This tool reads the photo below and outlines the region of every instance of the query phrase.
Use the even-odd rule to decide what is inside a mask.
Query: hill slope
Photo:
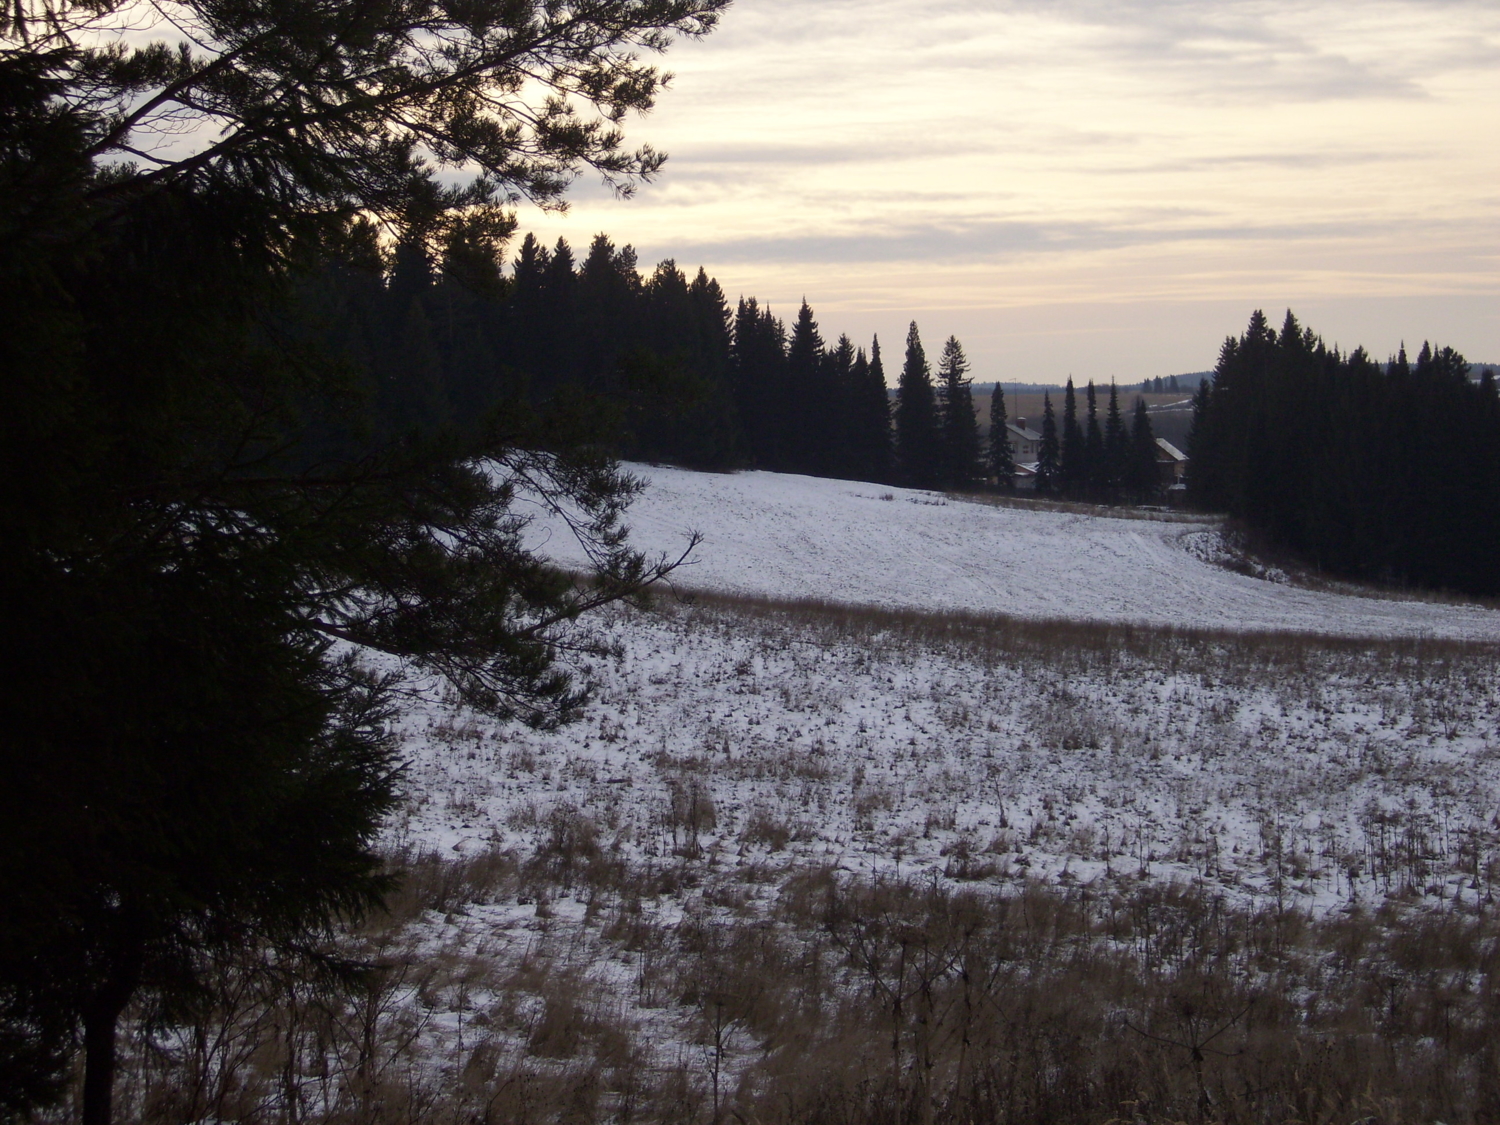
[[[633,466],[650,484],[628,513],[636,543],[651,551],[677,555],[693,530],[704,537],[677,582],[686,588],[784,598],[811,598],[859,604],[1219,629],[1283,630],[1357,636],[1424,637],[1500,640],[1500,612],[1479,607],[1369,598],[1307,590],[1238,574],[1212,563],[1218,533],[1210,523],[1162,522],[1003,508],[886,486],[765,472],[710,474],[662,467]],[[577,562],[576,548],[559,521],[539,516],[531,534],[562,562]]]

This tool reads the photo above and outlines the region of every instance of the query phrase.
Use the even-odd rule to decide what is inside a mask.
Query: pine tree
[[[1069,376],[1065,389],[1060,458],[1060,483],[1062,491],[1067,495],[1075,498],[1083,494],[1087,480],[1087,457],[1083,432],[1077,420],[1077,406],[1073,379]]]
[[[877,335],[872,340],[870,357],[865,378],[861,383],[860,414],[862,421],[863,446],[870,480],[880,482],[892,482],[895,474],[895,459],[891,419],[891,404]]]
[[[987,467],[989,474],[995,478],[997,488],[1008,491],[1014,489],[1016,468],[1008,427],[1008,421],[1003,387],[997,382],[992,393],[990,406]]]
[[[856,464],[853,429],[854,419],[856,350],[847,334],[841,334],[834,348],[827,352],[824,359],[824,389],[829,398],[820,448],[821,457],[819,473],[843,479],[863,479],[864,475]]]
[[[1129,466],[1129,448],[1128,437],[1119,407],[1117,386],[1112,379],[1104,429],[1104,497],[1111,503],[1118,502],[1121,489],[1125,487]]]
[[[969,489],[982,474],[978,425],[972,397],[971,380],[967,377],[968,363],[958,340],[951,335],[945,343],[939,366],[939,385],[938,389],[942,440],[943,472],[946,486],[955,489]]]
[[[909,328],[904,363],[898,386],[895,414],[895,446],[898,464],[903,480],[914,488],[938,488],[942,481],[941,444],[935,392],[930,371],[921,342],[916,322],[912,321]]]
[[[1129,441],[1129,456],[1126,489],[1136,503],[1148,503],[1159,489],[1159,471],[1157,465],[1157,449],[1145,398],[1137,398],[1134,408]]]
[[[1086,388],[1087,416],[1083,441],[1084,455],[1083,459],[1084,491],[1090,499],[1100,499],[1105,490],[1107,473],[1103,436],[1098,417],[1095,385],[1090,379]]]
[[[789,397],[785,403],[788,417],[789,467],[795,472],[818,473],[826,471],[824,452],[830,428],[833,423],[834,403],[824,359],[824,344],[812,311],[804,298],[800,307],[788,347],[786,365]]]
[[[1060,450],[1056,423],[1049,393],[1044,392],[1044,408],[1038,459],[1036,471],[1036,489],[1039,494],[1050,494],[1056,490],[1060,482]]]
[[[781,472],[787,468],[789,459],[789,440],[786,416],[787,383],[784,328],[768,308],[761,308],[755,298],[740,298],[736,311],[730,359],[731,381],[737,414],[740,419],[752,465]]]
[[[557,203],[580,173],[595,170],[624,191],[655,172],[662,158],[609,125],[651,105],[666,76],[643,56],[711,28],[724,0],[574,5],[330,4],[172,4],[142,17],[130,3],[11,5],[0,25],[0,200],[0,504],[7,534],[0,536],[0,661],[13,670],[0,685],[0,1047],[24,1026],[25,1072],[0,1059],[5,1117],[20,1117],[79,1068],[83,1125],[109,1125],[118,1022],[134,1003],[169,1020],[187,1004],[214,1003],[215,970],[233,956],[306,964],[336,918],[373,907],[387,885],[373,846],[397,781],[387,728],[405,676],[439,676],[479,712],[552,724],[577,711],[581,693],[555,661],[578,614],[639,589],[661,571],[627,546],[619,517],[638,486],[601,453],[600,434],[571,411],[542,416],[521,402],[466,425],[392,418],[391,399],[345,356],[317,355],[321,331],[302,302],[360,240],[354,216],[373,215],[417,258],[498,263],[514,197]],[[594,573],[580,581],[527,550],[512,499],[522,480],[570,511]],[[388,315],[380,334],[361,328],[373,358],[411,328],[411,350],[447,370],[451,305],[425,305],[418,333],[410,296],[375,285],[365,296]],[[388,657],[377,672],[361,653]]]

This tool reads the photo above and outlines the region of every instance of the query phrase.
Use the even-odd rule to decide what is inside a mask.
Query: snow
[[[770,472],[719,474],[633,464],[630,469],[649,483],[628,514],[634,543],[643,550],[676,558],[693,530],[704,537],[674,581],[684,588],[782,598],[808,598],[869,605],[1217,629],[1291,631],[1371,637],[1417,636],[1500,641],[1500,613],[1483,607],[1310,590],[1233,572],[1213,562],[1213,523],[1116,518],[1005,507],[913,490]],[[558,520],[538,515],[529,541],[561,562],[578,566],[584,557]]]
[[[755,917],[798,872],[827,868],[843,879],[909,877],[1004,893],[1035,881],[1125,893],[1147,880],[1196,887],[1246,908],[1293,905],[1321,914],[1394,899],[1422,910],[1490,900],[1500,864],[1500,688],[1492,649],[1412,642],[1419,637],[1496,640],[1500,615],[1485,608],[1299,590],[1273,569],[1258,578],[1231,572],[1213,524],[1092,517],[966,503],[928,493],[765,473],[714,475],[637,466],[652,482],[630,513],[638,545],[675,556],[694,529],[705,537],[677,586],[779,598],[1222,629],[1210,638],[1175,635],[1130,645],[1020,644],[984,634],[931,636],[896,615],[834,615],[809,606],[764,610],[664,595],[650,612],[612,606],[587,619],[601,655],[576,668],[595,690],[578,723],[550,733],[496,724],[451,706],[435,691],[401,721],[409,800],[387,833],[392,846],[453,857],[503,852],[524,866],[547,857],[562,824],[628,872],[682,872],[674,890],[633,900],[562,880],[546,907],[526,896],[427,918],[408,934],[415,958],[482,957],[518,1011],[495,1040],[521,1053],[542,1001],[519,985],[522,965],[573,975],[628,1025],[639,1062],[664,1070],[702,1054],[703,1033],[693,1007],[647,993],[647,953],[633,951],[608,923],[610,909],[666,931],[686,920]],[[465,1009],[491,1003],[457,989],[427,1026],[427,1059],[460,1057]],[[580,562],[561,526],[539,517],[530,533],[562,562]],[[1368,642],[1334,644],[1295,634],[1364,634]],[[1234,629],[1292,630],[1292,637],[1235,636]]]
[[[665,863],[689,850],[734,865],[754,856],[786,868],[821,862],[864,876],[954,874],[957,854],[988,880],[1149,878],[1211,886],[1247,904],[1272,895],[1321,911],[1404,888],[1481,895],[1469,875],[1500,848],[1490,817],[1500,800],[1500,685],[1485,654],[1436,658],[1372,650],[1262,650],[1215,643],[1143,653],[1017,652],[958,643],[934,644],[880,626],[865,635],[795,614],[747,616],[732,608],[695,605],[653,611],[608,610],[599,623],[618,654],[587,669],[598,689],[580,724],[550,733],[446,725],[436,712],[408,728],[416,799],[400,832],[406,842],[459,854],[492,847],[528,855],[543,845],[554,810],[589,820],[614,852],[634,863]],[[680,796],[694,785],[715,812],[690,849]],[[1421,841],[1419,868],[1401,869],[1398,840]],[[788,839],[768,845],[756,823],[781,827]]]
[[[794,607],[767,613],[664,596],[657,611],[605,610],[589,624],[607,657],[577,669],[596,691],[578,724],[545,734],[464,718],[436,700],[407,719],[414,797],[398,837],[426,848],[535,851],[555,809],[589,818],[630,862],[657,862],[685,846],[673,806],[695,784],[716,811],[717,825],[699,832],[708,850],[754,848],[756,818],[786,832],[785,863],[828,862],[865,874],[950,870],[955,848],[1003,877],[1112,878],[1122,867],[1166,879],[1208,881],[1235,896],[1290,895],[1316,910],[1392,890],[1387,850],[1399,835],[1422,840],[1433,868],[1404,875],[1405,883],[1457,880],[1490,845],[1500,793],[1500,690],[1491,649],[1413,645],[1425,638],[1500,640],[1500,613],[1483,607],[1300,590],[1274,569],[1257,578],[1224,569],[1215,526],[1203,522],[1109,518],[966,503],[929,493],[762,472],[722,475],[635,466],[651,482],[631,511],[636,543],[674,556],[694,530],[704,537],[677,586],[791,599],[1211,628],[1207,639],[1178,635],[1137,649],[926,638],[892,618],[850,622]],[[539,519],[531,533],[567,562],[566,535]],[[1293,892],[1283,869],[1285,849],[1304,856]],[[1325,645],[1317,634],[1364,635],[1361,645]],[[1260,640],[1235,629],[1284,631]]]

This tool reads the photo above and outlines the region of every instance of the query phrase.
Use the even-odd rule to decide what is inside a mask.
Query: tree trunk
[[[84,1031],[84,1074],[81,1125],[111,1125],[113,1084],[116,1065],[116,1034],[119,1017],[135,991],[139,974],[133,966],[118,967],[94,994],[83,1015]]]

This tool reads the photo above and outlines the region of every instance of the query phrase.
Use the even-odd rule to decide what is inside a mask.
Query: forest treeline
[[[332,351],[368,372],[377,391],[376,416],[386,428],[432,431],[472,424],[508,398],[537,405],[575,397],[606,413],[618,453],[634,459],[670,461],[700,468],[756,467],[888,480],[892,456],[884,376],[877,343],[868,356],[845,337],[828,349],[806,304],[791,330],[752,297],[732,311],[722,289],[700,268],[691,280],[671,259],[642,275],[633,249],[598,235],[580,263],[564,239],[549,250],[527,235],[507,276],[494,258],[467,256],[456,246],[435,262],[416,241],[401,244],[384,261],[370,231],[370,240],[307,284],[305,300]]]
[[[643,274],[633,250],[600,234],[579,263],[563,239],[549,250],[528,234],[508,271],[492,256],[468,255],[455,243],[437,260],[413,241],[383,256],[373,239],[307,285],[307,301],[331,348],[371,374],[381,425],[391,430],[461,428],[507,399],[551,404],[571,397],[607,414],[615,452],[624,457],[719,469],[746,467],[929,488],[1008,488],[1023,479],[1040,494],[1109,504],[1159,501],[1163,485],[1149,413],[1136,391],[1157,391],[1156,379],[1127,388],[1065,385],[1057,405],[1046,397],[1036,450],[1019,473],[1003,395],[991,396],[988,437],[981,434],[963,345],[950,335],[932,363],[913,321],[889,392],[880,342],[827,341],[805,300],[789,325],[751,296],[731,305],[719,285],[701,267],[691,279],[670,259]],[[1346,355],[1329,348],[1291,316],[1278,334],[1258,312],[1243,337],[1226,342],[1214,374],[1199,387],[1189,459],[1192,503],[1240,518],[1272,546],[1294,552],[1332,574],[1478,593],[1500,593],[1500,416],[1492,374],[1473,383],[1466,359],[1448,347],[1377,363],[1362,348]],[[1160,391],[1181,389],[1169,376]]]
[[[461,428],[509,398],[542,404],[573,396],[607,411],[619,455],[706,468],[746,467],[935,488],[972,489],[988,481],[1011,487],[1016,469],[1002,394],[992,398],[988,441],[981,437],[963,345],[949,336],[933,369],[914,321],[909,329],[892,397],[878,337],[859,347],[845,335],[827,342],[805,300],[790,326],[752,296],[731,305],[717,282],[700,267],[691,279],[670,259],[643,276],[633,249],[598,235],[580,263],[564,239],[549,250],[528,234],[507,274],[497,262],[452,243],[438,261],[414,240],[384,256],[369,231],[367,238],[306,286],[304,300],[331,350],[368,373],[378,390],[375,414],[387,430]],[[1107,411],[1096,412],[1092,384],[1086,422],[1075,417],[1070,383],[1063,428],[1052,436],[1039,471],[1041,489],[1100,500],[1145,499],[1155,488],[1154,452],[1143,405],[1127,428],[1113,387]]]
[[[1213,378],[1199,387],[1190,446],[1189,492],[1197,506],[1237,516],[1273,546],[1289,550],[1332,574],[1488,595],[1500,593],[1500,409],[1494,373],[1486,367],[1476,382],[1466,359],[1451,348],[1424,345],[1413,364],[1404,349],[1387,363],[1377,362],[1361,347],[1348,354],[1327,346],[1289,312],[1279,333],[1258,310],[1242,335],[1225,341]]]

